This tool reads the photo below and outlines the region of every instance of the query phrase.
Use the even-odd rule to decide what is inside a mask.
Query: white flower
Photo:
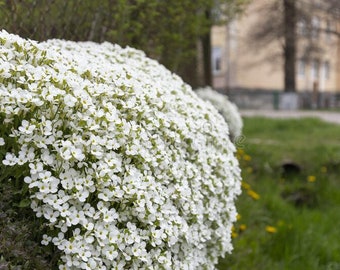
[[[30,124],[27,120],[23,120],[22,122],[22,126],[19,127],[19,131],[21,131],[23,133],[28,134],[32,134],[36,127],[35,125],[30,125]]]
[[[72,149],[71,153],[74,158],[80,161],[82,161],[85,157],[85,156],[82,151],[82,150],[78,148],[73,148],[75,149]]]
[[[30,169],[30,173],[33,174],[35,174],[43,171],[43,163],[39,162],[35,163],[34,165],[34,163],[30,163],[29,165]]]
[[[51,241],[52,239],[53,238],[45,234],[43,236],[43,240],[41,242],[42,245],[48,245]]]
[[[42,237],[42,243],[55,245],[61,252],[59,269],[214,269],[219,257],[232,250],[230,235],[232,224],[236,219],[235,199],[240,192],[240,171],[237,160],[234,155],[235,147],[228,137],[228,125],[213,107],[196,96],[190,87],[179,78],[140,51],[107,43],[99,44],[88,42],[79,43],[57,40],[38,43],[0,31],[0,112],[4,118],[2,130],[8,130],[10,138],[0,138],[0,146],[11,140],[17,143],[16,147],[6,154],[2,162],[6,166],[17,166],[17,172],[24,166],[22,178],[29,189],[32,209],[37,217],[44,219],[53,233]]]
[[[106,247],[103,251],[105,255],[106,259],[111,260],[111,261],[115,259],[118,255],[117,248],[116,250],[115,246],[110,246]]]
[[[10,153],[6,153],[5,159],[2,161],[4,165],[10,166],[14,166],[16,163],[17,165],[18,159],[14,154]]]
[[[64,98],[64,102],[66,106],[70,107],[74,107],[76,102],[77,102],[77,99],[73,96],[69,94],[67,94]]]
[[[195,90],[195,91],[199,97],[211,103],[219,112],[223,116],[225,120],[228,124],[231,137],[234,139],[242,134],[243,121],[237,107],[234,103],[230,102],[227,96],[221,94],[214,90],[210,87],[206,87],[204,88],[200,88]]]
[[[43,213],[44,217],[52,223],[55,223],[56,222],[58,217],[61,214],[57,211],[54,211],[53,208],[52,208],[48,206],[44,207],[43,208]]]
[[[41,158],[42,162],[47,165],[51,165],[55,163],[55,159],[53,155],[51,155],[48,149],[43,149],[42,151]]]

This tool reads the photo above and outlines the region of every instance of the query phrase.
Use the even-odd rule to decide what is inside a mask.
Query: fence
[[[294,93],[288,93],[278,90],[243,89],[239,88],[227,90],[219,89],[220,92],[227,94],[231,101],[235,102],[240,109],[273,109],[277,110],[312,109],[327,109],[340,108],[340,92],[333,93],[331,92],[320,92],[316,93],[311,91],[306,91]]]

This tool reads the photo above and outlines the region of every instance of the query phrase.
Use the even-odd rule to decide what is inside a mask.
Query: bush
[[[107,43],[99,44],[87,42],[79,43],[56,40],[39,43],[1,31],[0,36],[0,80],[1,154],[3,159],[1,179],[1,185],[14,185],[22,193],[21,206],[29,205],[37,217],[45,220],[46,232],[42,238],[42,245],[55,246],[61,251],[60,269],[213,269],[219,257],[232,250],[230,235],[232,224],[236,218],[234,200],[240,192],[240,170],[234,154],[235,148],[228,138],[226,123],[213,107],[200,100],[182,80],[139,51]]]
[[[200,88],[196,90],[197,95],[203,99],[211,103],[219,112],[223,117],[228,124],[231,139],[233,140],[238,137],[242,134],[243,121],[236,105],[230,101],[227,96],[221,94],[214,90],[210,87],[206,87],[204,88]]]

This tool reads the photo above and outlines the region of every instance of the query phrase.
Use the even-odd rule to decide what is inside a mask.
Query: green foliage
[[[23,175],[27,174],[29,170],[27,165],[21,166],[5,166],[0,162],[0,251],[0,269],[21,269],[25,270],[36,269],[52,269],[52,265],[55,265],[55,261],[59,256],[59,252],[54,248],[50,246],[48,247],[40,245],[41,235],[47,229],[42,221],[32,217],[36,216],[30,208],[31,202],[27,184],[23,181]],[[0,160],[3,160],[7,152],[13,153],[17,154],[19,150],[17,142],[13,137],[9,136],[11,129],[4,121],[4,115],[0,114],[0,120],[1,126],[0,133],[0,137],[4,139],[6,144],[0,148]],[[10,126],[16,128],[21,124],[20,117],[18,114],[14,119]]]
[[[30,201],[27,195],[23,196],[20,191],[14,188],[10,183],[0,182],[0,265],[0,269],[17,269],[28,270],[35,269],[39,270],[48,269],[52,269],[59,257],[59,251],[51,246],[42,246],[39,244],[41,240],[41,233],[47,230],[46,229],[41,221],[35,218],[33,212],[29,206]]]
[[[235,227],[234,251],[232,255],[220,262],[219,269],[235,269],[239,270],[248,269],[272,269],[293,270],[306,269],[313,270],[340,269],[340,250],[338,242],[339,228],[333,225],[340,223],[340,183],[338,179],[340,159],[340,138],[336,135],[340,133],[340,126],[329,124],[316,119],[288,120],[279,120],[260,118],[245,118],[244,123],[245,144],[239,156],[243,172],[243,194],[238,200],[238,210],[241,216]],[[282,164],[288,160],[300,166],[301,170],[284,178],[282,172]],[[253,190],[259,197],[254,199],[248,191]]]
[[[224,19],[235,15],[248,0],[225,0],[221,1],[205,0],[193,1],[189,0],[181,1],[173,0],[169,1],[161,0],[103,0],[99,1],[85,0],[57,0],[53,1],[43,0],[35,0],[21,1],[17,0],[9,1],[1,0],[0,5],[0,17],[4,19],[0,20],[0,29],[3,28],[9,32],[28,38],[41,41],[52,38],[80,41],[87,40],[98,42],[109,41],[123,46],[128,45],[146,52],[148,56],[157,59],[169,69],[182,75],[189,64],[195,65],[196,55],[197,39],[209,32],[212,23],[217,22],[214,18],[205,17],[205,11],[214,9],[218,13],[225,13]]]

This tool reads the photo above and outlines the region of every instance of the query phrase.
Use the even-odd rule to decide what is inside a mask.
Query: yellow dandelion
[[[246,161],[250,161],[251,160],[251,156],[250,156],[246,154],[246,155],[243,156],[243,159]]]
[[[243,181],[242,181],[241,185],[245,190],[249,190],[250,189],[250,185],[247,183]]]
[[[238,235],[236,231],[234,226],[232,226],[232,233],[231,234],[232,238],[236,238]]]
[[[282,220],[280,220],[277,222],[277,226],[280,227],[284,226],[285,224],[286,223]]]
[[[246,230],[247,226],[245,224],[241,224],[239,227],[239,229],[241,232]]]
[[[277,232],[277,228],[273,226],[266,226],[265,230],[269,233],[276,233]]]
[[[246,170],[247,173],[251,174],[253,172],[253,168],[251,167],[247,167]]]
[[[247,194],[252,198],[255,200],[258,200],[260,197],[260,195],[254,191],[252,190],[248,190]]]
[[[241,156],[244,154],[244,150],[239,148],[237,150],[237,154]]]
[[[321,169],[322,174],[323,173],[327,173],[327,167],[326,166],[322,166]]]
[[[307,181],[312,183],[313,182],[317,181],[316,180],[316,177],[312,175],[310,175],[307,177]]]
[[[241,219],[241,215],[239,214],[237,214],[236,219],[237,217],[237,221]]]

